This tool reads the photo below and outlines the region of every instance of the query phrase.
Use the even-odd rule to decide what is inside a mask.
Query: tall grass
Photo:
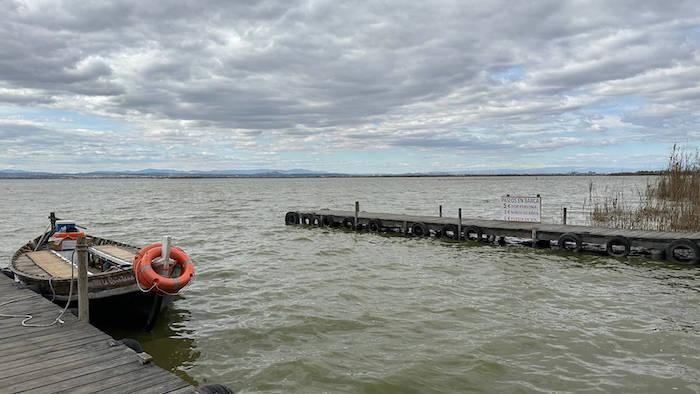
[[[593,225],[606,227],[647,230],[672,231],[700,231],[700,153],[697,149],[693,152],[674,145],[666,168],[632,199],[626,198],[621,192],[609,193],[595,200],[592,195],[593,185],[589,185],[589,200],[583,204],[592,206],[590,213],[590,220]]]

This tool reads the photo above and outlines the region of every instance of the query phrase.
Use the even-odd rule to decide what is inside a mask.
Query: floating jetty
[[[40,295],[19,285],[4,275],[0,274],[0,364],[2,368],[0,375],[0,393],[28,392],[35,393],[55,393],[59,392],[84,393],[193,393],[196,389],[176,376],[154,365],[146,353],[139,353],[87,323],[67,312],[62,316],[63,324],[48,325],[58,316],[62,309]]]
[[[571,225],[548,224],[531,222],[520,222],[466,218],[459,217],[419,216],[385,213],[361,212],[357,202],[355,211],[331,210],[326,209],[313,211],[292,211],[285,214],[285,224],[290,225],[299,225],[344,228],[348,230],[376,232],[388,232],[418,237],[439,237],[454,240],[466,240],[504,244],[507,237],[528,240],[533,246],[548,247],[555,246],[559,248],[579,251],[603,248],[610,255],[616,257],[626,257],[633,252],[649,253],[653,256],[663,256],[672,262],[686,264],[698,264],[700,260],[700,232],[690,233],[631,230]]]

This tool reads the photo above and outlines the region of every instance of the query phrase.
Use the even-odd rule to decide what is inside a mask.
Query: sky
[[[559,167],[653,169],[662,167],[673,143],[696,148],[700,140],[700,6],[696,0],[506,1],[422,1],[388,0],[367,2],[274,0],[204,1],[2,1],[0,16],[0,169],[54,171],[131,170],[154,168],[189,170],[272,168],[355,173],[391,173]]]

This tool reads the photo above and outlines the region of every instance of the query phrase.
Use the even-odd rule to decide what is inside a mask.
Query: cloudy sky
[[[0,1],[0,168],[60,171],[157,168],[200,169],[300,168],[358,173],[548,167],[557,166],[652,168],[661,166],[672,143],[696,146],[700,140],[700,5],[695,1],[561,1],[419,1],[389,0],[366,2],[274,0],[246,1]]]

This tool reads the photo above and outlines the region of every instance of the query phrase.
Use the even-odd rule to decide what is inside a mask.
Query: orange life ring
[[[170,252],[170,257],[174,259],[181,270],[179,277],[170,277],[161,275],[153,269],[152,263],[155,258],[160,257],[162,252],[160,243],[156,243],[147,246],[140,250],[138,254],[134,257],[134,262],[132,266],[137,280],[142,287],[149,289],[153,289],[157,292],[163,294],[171,294],[176,293],[187,285],[191,280],[194,274],[194,267],[189,256],[183,251],[176,247],[171,247]]]
[[[64,238],[77,239],[77,238],[82,236],[83,238],[86,234],[82,231],[79,232],[57,232],[53,234],[53,237],[58,238]]]

